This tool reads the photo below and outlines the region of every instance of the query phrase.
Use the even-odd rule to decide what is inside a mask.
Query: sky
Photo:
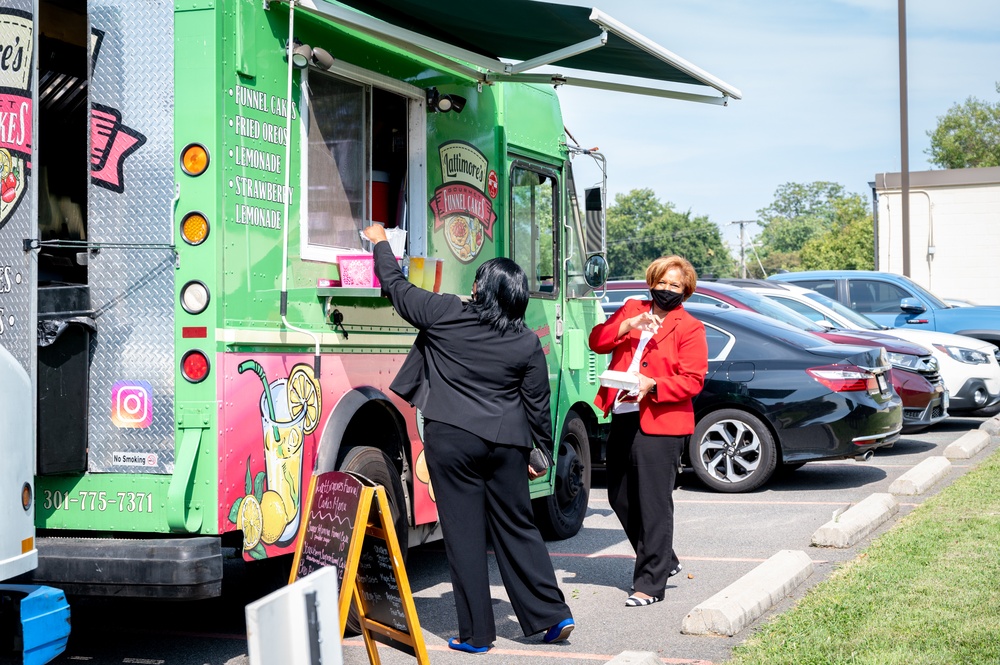
[[[584,147],[599,147],[606,156],[609,199],[637,188],[649,188],[678,211],[707,216],[723,230],[723,238],[738,255],[739,226],[731,222],[757,219],[756,211],[771,204],[777,187],[789,182],[832,181],[869,200],[876,173],[901,171],[898,16],[898,0],[554,0],[563,4],[594,6],[662,46],[742,91],[743,99],[721,106],[563,86],[559,92],[566,127]],[[1000,77],[1000,3],[996,0],[906,0],[909,171],[931,170],[925,151],[938,117],[971,96],[993,103],[1000,101],[994,85]],[[598,182],[598,171],[576,159],[574,165],[580,187]],[[744,227],[748,238],[761,230],[755,223]],[[694,91],[690,86],[671,86],[677,90]]]

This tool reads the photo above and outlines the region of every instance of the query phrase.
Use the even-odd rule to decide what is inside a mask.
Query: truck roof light
[[[189,212],[183,219],[181,225],[181,234],[183,239],[190,245],[198,245],[205,241],[209,233],[210,226],[205,216],[198,212]]]
[[[209,155],[206,148],[202,145],[197,143],[187,144],[182,151],[181,156],[181,168],[187,174],[193,176],[201,175],[207,168],[209,164]]]
[[[208,374],[210,369],[210,365],[207,357],[201,350],[191,350],[183,355],[181,365],[181,373],[186,380],[192,383],[198,383],[204,380]]]

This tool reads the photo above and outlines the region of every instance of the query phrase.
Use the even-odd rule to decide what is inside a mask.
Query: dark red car
[[[937,361],[929,350],[916,344],[875,332],[861,331],[828,331],[791,309],[745,289],[725,283],[699,281],[695,294],[688,301],[694,303],[721,304],[757,312],[815,334],[829,342],[865,346],[884,347],[893,366],[890,375],[891,384],[903,402],[903,433],[919,432],[947,417],[947,411],[944,405],[944,384],[938,371]],[[617,309],[625,299],[637,297],[648,298],[648,286],[644,280],[608,281],[602,307],[609,313]],[[907,360],[906,367],[898,360]]]

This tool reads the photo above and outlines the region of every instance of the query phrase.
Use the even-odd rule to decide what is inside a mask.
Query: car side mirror
[[[599,254],[594,254],[589,257],[585,263],[584,268],[584,278],[587,284],[593,289],[597,289],[603,286],[606,282],[608,278],[609,265],[604,256]]]
[[[824,319],[819,320],[815,321],[816,324],[828,330],[832,330],[838,328],[835,324],[828,320]]]
[[[907,314],[920,314],[926,311],[926,308],[919,299],[910,297],[911,298],[903,298],[900,302],[900,309]]]

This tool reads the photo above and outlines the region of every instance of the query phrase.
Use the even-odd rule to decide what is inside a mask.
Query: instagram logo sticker
[[[111,418],[114,425],[119,428],[148,428],[152,421],[152,388],[149,382],[143,381],[118,381],[112,387],[112,411]]]

